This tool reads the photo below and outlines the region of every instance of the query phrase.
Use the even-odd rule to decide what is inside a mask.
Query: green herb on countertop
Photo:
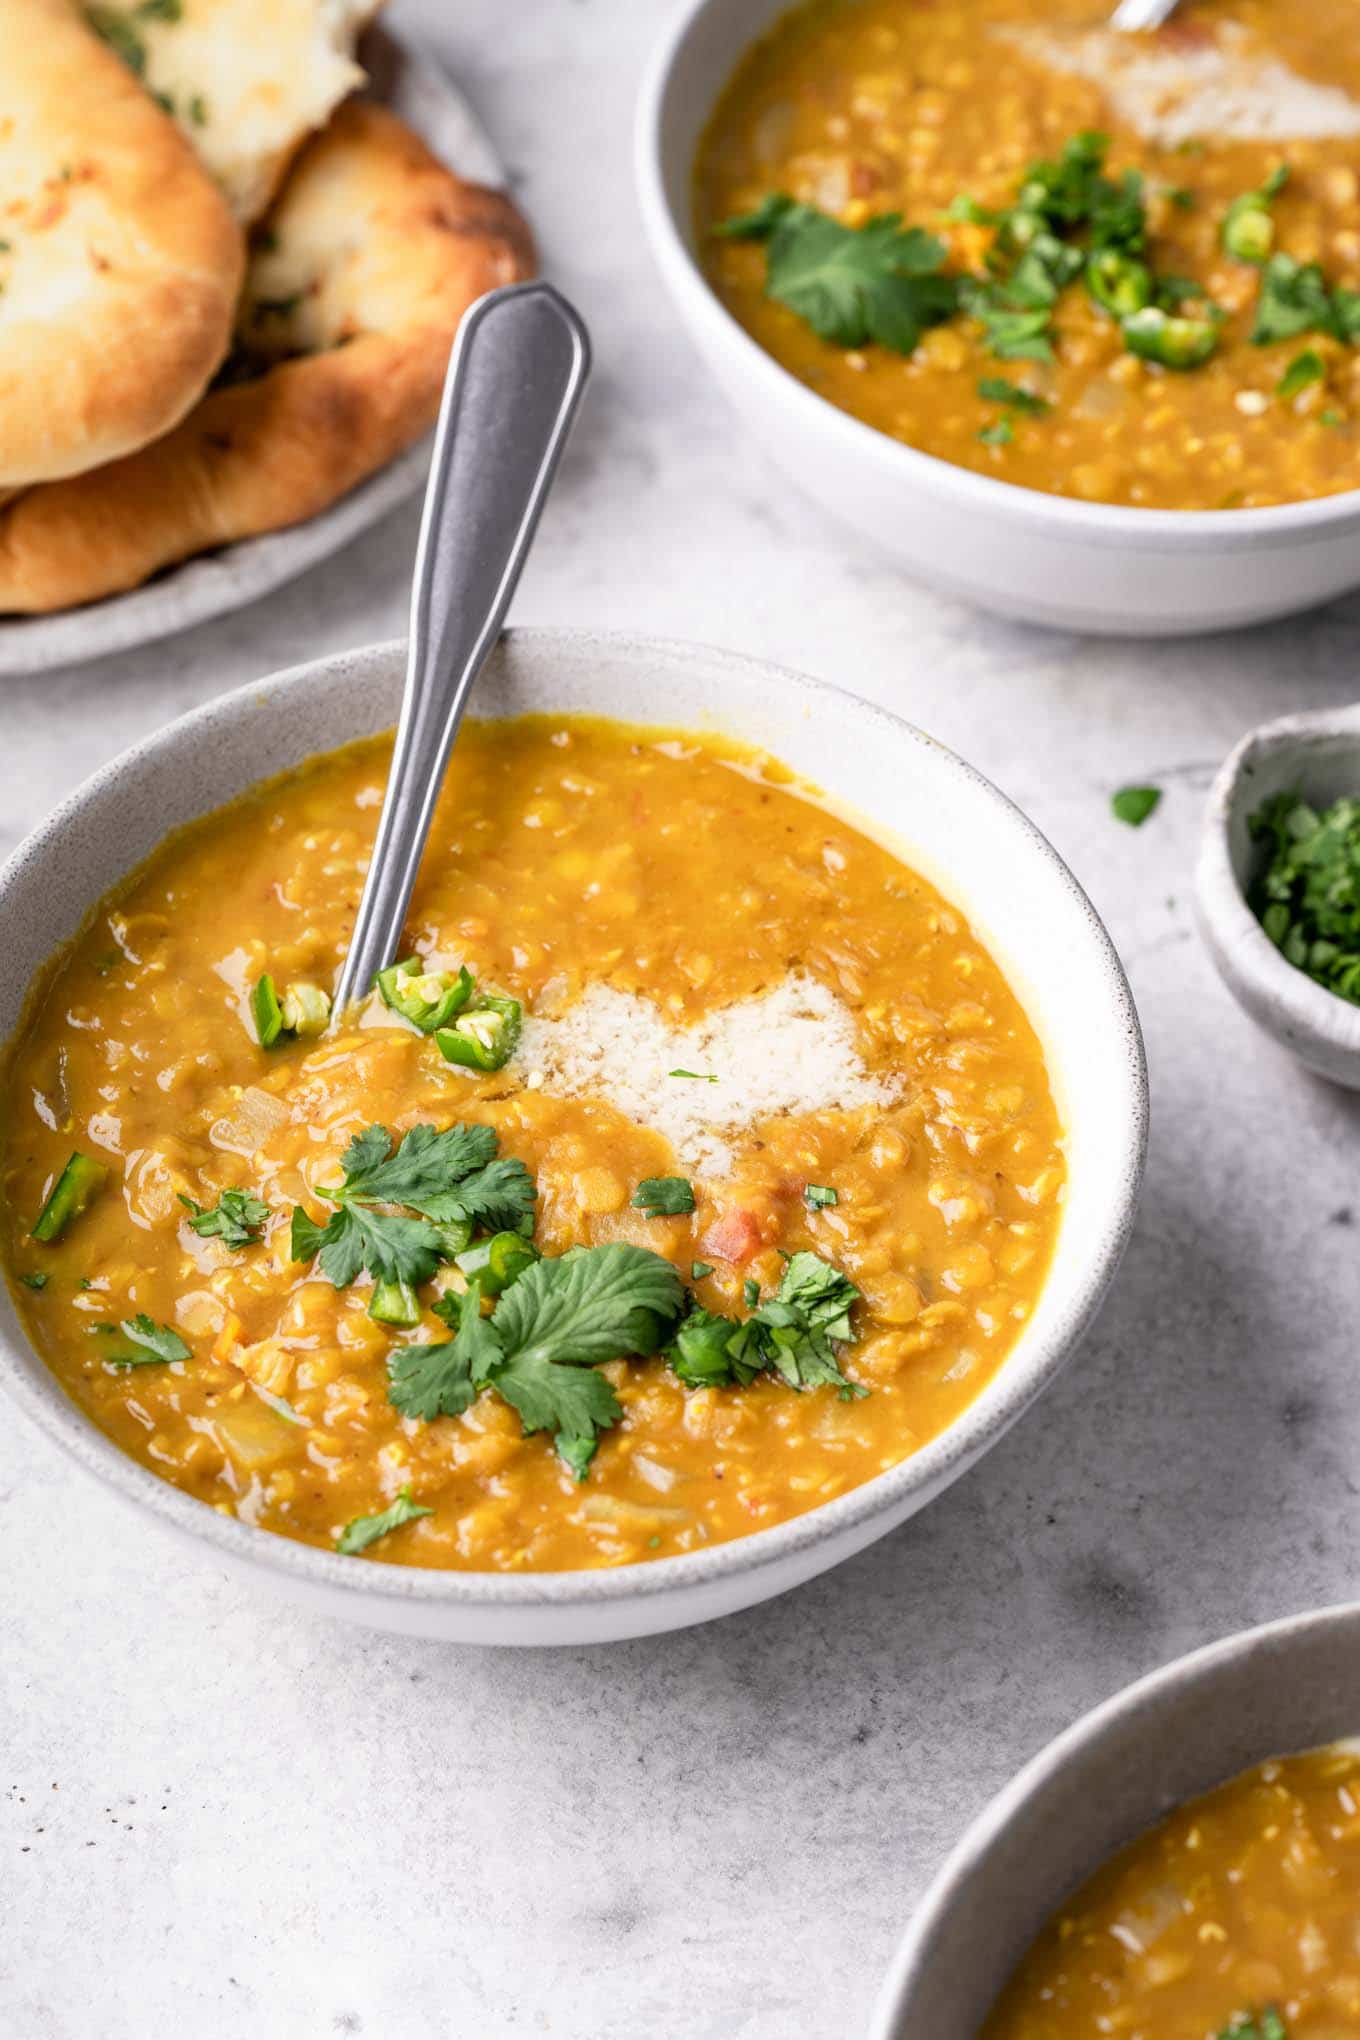
[[[1292,965],[1341,998],[1360,1005],[1360,800],[1342,796],[1322,811],[1312,807],[1296,790],[1272,796],[1248,819],[1251,839],[1264,848],[1265,862],[1248,893],[1249,902],[1268,937]]]
[[[1162,799],[1161,789],[1151,786],[1126,786],[1115,793],[1111,799],[1111,809],[1115,818],[1132,827],[1140,827],[1155,811]]]

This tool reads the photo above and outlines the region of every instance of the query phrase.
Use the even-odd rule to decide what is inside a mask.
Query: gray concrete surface
[[[593,321],[599,366],[593,395],[516,606],[519,619],[628,626],[707,639],[791,663],[896,707],[978,762],[1035,816],[1089,887],[1129,966],[1148,1036],[1155,1129],[1144,1210],[1124,1271],[1096,1332],[1061,1384],[984,1464],[916,1521],[844,1569],[758,1612],[657,1642],[537,1657],[461,1652],[331,1627],[256,1598],[126,1517],[14,1417],[0,1417],[0,2032],[17,2040],[367,2036],[367,2040],[843,2040],[856,2033],[912,1902],[966,1819],[1052,1732],[1135,1675],[1234,1627],[1353,1593],[1360,1398],[1356,1393],[1357,1101],[1313,1082],[1252,1032],[1215,980],[1191,924],[1190,877],[1200,807],[1212,768],[1248,723],[1294,707],[1348,699],[1360,644],[1360,598],[1284,626],[1199,644],[1098,644],[1006,626],[909,584],[799,499],[745,442],[672,323],[636,228],[627,161],[633,87],[664,10],[630,0],[396,1],[397,18],[426,32],[473,95],[539,228],[547,265]],[[7,686],[0,701],[1,849],[119,747],[214,692],[306,655],[399,630],[416,519],[410,513],[250,613],[104,665]],[[1109,790],[1130,778],[1164,785],[1162,810],[1136,835],[1111,820]]]

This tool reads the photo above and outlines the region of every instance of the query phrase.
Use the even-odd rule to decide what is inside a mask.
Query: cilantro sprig
[[[202,1237],[218,1237],[226,1248],[242,1249],[256,1242],[270,1215],[270,1206],[247,1191],[228,1189],[221,1193],[217,1204],[210,1208],[201,1205],[188,1195],[180,1192],[179,1201],[191,1214],[187,1222],[192,1230]]]
[[[457,1331],[450,1341],[398,1347],[389,1361],[389,1399],[402,1415],[428,1421],[439,1415],[459,1415],[488,1387],[517,1410],[526,1433],[552,1431],[557,1450],[579,1479],[585,1476],[600,1432],[616,1423],[623,1412],[608,1378],[594,1370],[607,1361],[656,1352],[673,1327],[683,1306],[683,1287],[671,1263],[647,1249],[618,1242],[538,1260],[503,1291],[490,1316],[482,1314],[482,1286],[475,1277],[457,1305]]]
[[[192,1357],[190,1347],[172,1327],[157,1323],[144,1311],[110,1325],[92,1326],[92,1334],[101,1340],[104,1347],[103,1358],[108,1367],[126,1368],[159,1363],[185,1362]]]
[[[845,348],[859,348],[872,341],[906,355],[914,351],[924,330],[953,316],[959,304],[958,279],[942,273],[947,251],[942,241],[918,227],[903,228],[900,213],[885,213],[855,229],[782,193],[774,193],[752,212],[726,220],[715,231],[727,238],[765,241],[767,257],[766,294],[801,316],[820,337]]]
[[[317,1260],[323,1274],[338,1288],[347,1287],[365,1270],[379,1282],[418,1286],[432,1277],[440,1260],[465,1248],[475,1228],[515,1229],[532,1220],[535,1191],[532,1177],[519,1159],[499,1156],[497,1135],[491,1127],[458,1124],[440,1133],[431,1125],[413,1126],[395,1146],[387,1128],[374,1124],[353,1138],[341,1161],[344,1182],[321,1193],[337,1206],[323,1226],[298,1206],[292,1215],[292,1256],[299,1261]]]
[[[648,1217],[688,1215],[696,1209],[696,1202],[692,1185],[686,1177],[668,1176],[641,1180],[631,1200],[633,1207],[643,1211]]]
[[[834,1385],[844,1398],[863,1393],[843,1375],[832,1342],[849,1343],[856,1337],[850,1314],[860,1294],[850,1280],[816,1254],[803,1250],[788,1259],[775,1295],[755,1305],[746,1320],[734,1320],[695,1307],[683,1321],[663,1354],[674,1373],[689,1386],[746,1385],[763,1371],[772,1371],[794,1389]]]

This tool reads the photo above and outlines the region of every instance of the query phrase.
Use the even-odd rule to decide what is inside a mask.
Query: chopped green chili
[[[452,1027],[436,1029],[434,1039],[445,1060],[459,1066],[481,1072],[493,1072],[503,1067],[515,1050],[521,1033],[523,1010],[519,1000],[484,989],[477,994],[477,1003],[460,1014]]]
[[[291,982],[280,1000],[272,974],[264,973],[256,982],[251,995],[251,1008],[257,1041],[262,1048],[271,1048],[283,1039],[316,1037],[324,1033],[331,1015],[331,999],[325,991],[308,981]]]
[[[1270,208],[1271,202],[1288,180],[1287,166],[1279,166],[1260,189],[1241,195],[1230,204],[1224,218],[1221,234],[1223,247],[1234,259],[1256,266],[1263,266],[1274,250],[1275,224]]]
[[[423,1033],[431,1034],[448,1025],[468,1004],[474,990],[473,974],[464,966],[457,972],[426,972],[417,956],[378,972],[375,983],[385,1004],[408,1020]]]
[[[50,1243],[61,1237],[72,1220],[80,1216],[107,1181],[108,1170],[79,1151],[74,1151],[70,1156],[33,1227],[29,1237],[44,1243]]]
[[[414,1288],[403,1279],[375,1281],[368,1312],[370,1319],[381,1324],[410,1329],[420,1322],[421,1307]]]
[[[479,1283],[482,1293],[488,1296],[499,1296],[540,1258],[539,1252],[523,1234],[513,1231],[499,1231],[456,1255],[456,1265],[466,1277]]]
[[[1211,318],[1197,319],[1170,314],[1158,306],[1148,306],[1123,321],[1122,327],[1126,348],[1139,357],[1176,370],[1191,369],[1208,360],[1219,343],[1219,324]]]

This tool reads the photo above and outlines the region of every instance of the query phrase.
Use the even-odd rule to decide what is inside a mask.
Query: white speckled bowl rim
[[[1360,488],[1298,503],[1230,511],[1173,511],[1094,503],[1060,497],[961,467],[896,440],[837,407],[783,366],[745,330],[711,287],[696,258],[689,219],[679,217],[664,173],[662,138],[677,61],[699,16],[722,6],[751,17],[748,49],[787,8],[788,0],[712,0],[680,0],[644,76],[635,128],[635,166],[645,222],[664,274],[682,274],[706,296],[731,354],[743,356],[750,371],[779,386],[791,417],[819,421],[855,449],[858,457],[907,482],[926,476],[964,504],[1011,515],[1033,528],[1078,537],[1083,545],[1120,549],[1135,540],[1139,552],[1274,552],[1311,541],[1320,528],[1351,523],[1360,511]]]
[[[1198,1649],[1130,1685],[1080,1719],[1033,1758],[971,1824],[926,1892],[892,1964],[869,2022],[868,2040],[974,2040],[978,2026],[1040,1928],[1068,1895],[1122,1847],[1178,1806],[1263,1761],[1360,1736],[1360,1602],[1286,1616]]]
[[[51,615],[0,618],[0,678],[29,674],[106,657],[165,637],[253,603],[337,551],[418,492],[427,472],[432,435],[426,435],[378,472],[310,520],[185,561],[131,592]],[[415,129],[441,158],[467,179],[496,186],[504,183],[504,172],[490,141],[464,97],[427,55],[386,29],[372,29],[365,40],[364,53],[377,95]]]
[[[1254,808],[1274,787],[1250,786],[1254,773],[1289,758],[1297,766],[1283,777],[1308,791],[1311,757],[1321,761],[1324,752],[1346,749],[1353,753],[1357,772],[1351,791],[1360,791],[1360,703],[1346,707],[1305,712],[1275,719],[1250,730],[1227,758],[1214,781],[1205,811],[1196,876],[1196,904],[1210,951],[1225,983],[1257,1023],[1303,1059],[1351,1065],[1360,1080],[1360,1009],[1331,993],[1285,960],[1248,905],[1232,852],[1232,833],[1245,805]]]
[[[1112,1279],[1133,1224],[1146,1149],[1149,1098],[1141,1034],[1128,982],[1104,926],[1072,874],[1037,828],[972,766],[887,710],[794,672],[707,647],[610,633],[539,628],[507,632],[478,685],[483,697],[513,683],[515,666],[598,670],[604,662],[666,671],[667,714],[642,720],[721,729],[722,715],[708,704],[738,695],[786,727],[799,717],[847,722],[862,731],[864,746],[914,754],[913,763],[987,806],[1012,858],[1045,873],[1060,911],[1072,914],[1069,940],[1089,944],[1092,964],[1108,991],[1111,1082],[1118,1091],[1118,1142],[1101,1162],[1106,1202],[1096,1247],[1042,1343],[1031,1327],[1023,1366],[1014,1355],[949,1430],[889,1471],[790,1522],[693,1553],[619,1568],[522,1574],[434,1571],[342,1557],[230,1519],[181,1492],[123,1454],[68,1399],[21,1332],[10,1296],[0,1288],[0,1380],[45,1433],[112,1488],[211,1549],[366,1603],[436,1603],[528,1608],[645,1601],[705,1581],[777,1566],[790,1555],[933,1498],[989,1449],[1052,1381],[1076,1347]],[[405,647],[393,642],[329,656],[230,692],[181,718],[112,761],[59,806],[0,869],[0,948],[13,959],[14,978],[0,995],[0,1037],[13,1031],[27,984],[55,945],[69,941],[94,899],[64,900],[59,870],[49,871],[63,845],[91,830],[103,841],[120,804],[126,811],[115,872],[139,863],[168,829],[208,811],[309,754],[289,733],[288,704],[325,701],[331,745],[392,724],[400,696]],[[255,737],[248,771],[212,762],[262,712],[270,734]],[[43,929],[35,932],[13,909],[16,889],[39,881]],[[150,821],[143,796],[154,781],[171,805]],[[562,711],[583,712],[590,704],[563,687]],[[883,817],[867,815],[869,827],[892,831]],[[514,703],[515,710],[549,706],[540,699]]]

